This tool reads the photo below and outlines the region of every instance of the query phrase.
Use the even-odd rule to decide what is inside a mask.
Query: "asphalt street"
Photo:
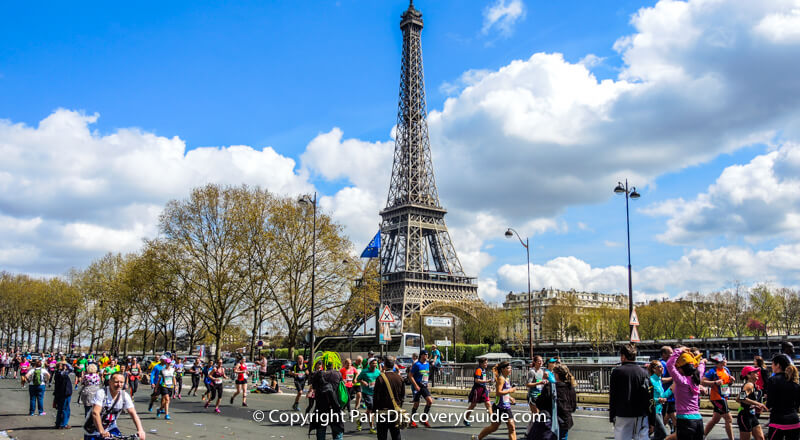
[[[233,389],[226,388],[220,415],[215,414],[211,408],[205,410],[199,397],[186,397],[171,404],[171,421],[155,417],[155,411],[147,412],[149,387],[144,386],[135,397],[135,406],[141,417],[148,439],[309,439],[307,426],[290,426],[285,418],[299,413],[289,410],[293,401],[293,394],[269,395],[253,394],[248,397],[248,407],[242,407],[240,396],[234,405],[230,405],[228,399]],[[27,389],[22,389],[17,381],[0,380],[0,431],[5,431],[9,437],[22,440],[59,439],[82,439],[83,408],[73,401],[70,425],[74,427],[69,430],[54,430],[55,413],[52,409],[52,392],[49,388],[45,397],[46,416],[28,416],[29,397]],[[432,440],[469,439],[471,434],[477,434],[486,423],[475,423],[470,427],[463,426],[457,418],[462,414],[467,405],[462,399],[442,397],[436,400],[431,412],[439,417],[450,417],[450,421],[436,423],[430,428],[423,427],[403,432],[403,437],[418,440]],[[575,427],[569,433],[569,440],[586,440],[613,439],[612,426],[607,420],[607,412],[601,409],[593,410],[583,407],[574,414]],[[377,437],[368,433],[366,424],[363,431],[356,433],[354,423],[345,423],[345,438],[364,439]],[[123,413],[118,424],[122,432],[128,434],[134,433],[133,424],[128,416]],[[726,438],[722,425],[718,425],[708,439],[714,440]],[[507,431],[502,426],[490,439],[507,439]],[[528,413],[526,405],[518,405],[513,411],[521,417]],[[301,401],[301,410],[305,407],[306,401],[304,397]],[[405,408],[410,411],[411,404],[406,401]],[[738,433],[734,427],[734,434],[738,439]],[[254,421],[263,416],[263,421]],[[5,438],[0,432],[0,439]]]

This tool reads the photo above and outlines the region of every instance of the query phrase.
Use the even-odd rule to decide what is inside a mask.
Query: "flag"
[[[379,256],[381,243],[381,234],[379,230],[375,236],[370,242],[362,253],[360,258],[375,258]]]

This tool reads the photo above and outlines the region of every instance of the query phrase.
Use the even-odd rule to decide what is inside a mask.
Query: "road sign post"
[[[629,325],[631,326],[631,330],[630,341],[631,343],[635,343],[640,342],[640,338],[638,330],[638,327],[640,324],[635,308],[633,308],[630,317]]]
[[[456,337],[455,316],[436,316],[420,315],[420,320],[419,327],[421,350],[424,349],[422,339],[422,330],[423,322],[426,326],[431,327],[452,328],[452,334],[453,338],[452,342],[454,349],[454,360],[456,360],[456,354],[455,343]],[[438,347],[440,344],[441,340],[436,340],[435,343]],[[441,345],[446,347],[449,345]]]

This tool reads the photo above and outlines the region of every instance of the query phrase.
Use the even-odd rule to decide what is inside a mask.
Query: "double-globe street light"
[[[632,275],[630,251],[630,233],[629,210],[629,199],[638,199],[640,195],[633,186],[629,190],[627,178],[624,184],[620,181],[613,191],[617,194],[625,194],[625,198],[627,235],[628,274],[628,292],[629,312],[628,317],[631,318],[633,314],[632,282]],[[630,325],[629,331],[632,332],[634,325]]]
[[[304,195],[297,200],[301,204],[311,205],[313,208],[313,221],[312,244],[312,273],[311,296],[311,308],[310,331],[309,339],[310,345],[310,355],[312,359],[314,358],[315,340],[314,326],[315,324],[315,270],[316,248],[316,226],[317,204],[317,193],[314,191],[314,196]]]
[[[530,282],[530,259],[529,240],[527,236],[524,242],[520,235],[513,228],[508,228],[504,235],[507,238],[512,238],[515,234],[526,251],[527,257],[527,282],[528,292],[527,296],[528,300],[528,326],[529,348],[529,355],[532,362],[533,358],[533,340],[532,317],[532,304]]]

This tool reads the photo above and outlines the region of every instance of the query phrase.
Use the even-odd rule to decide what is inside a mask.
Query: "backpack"
[[[33,375],[32,384],[34,386],[38,386],[42,385],[42,373],[41,368],[36,368]]]
[[[346,406],[349,400],[349,389],[345,385],[344,381],[340,381],[339,384],[337,396],[337,400],[339,404],[340,408]]]

